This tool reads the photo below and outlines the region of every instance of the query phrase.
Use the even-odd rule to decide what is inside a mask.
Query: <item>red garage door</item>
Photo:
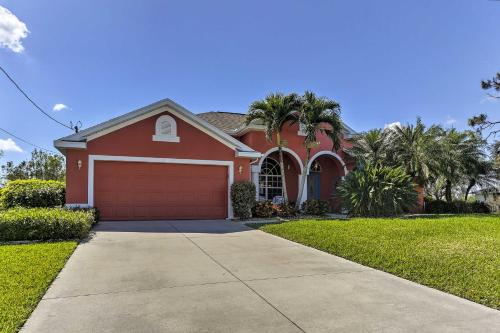
[[[227,217],[227,166],[217,166],[126,162],[96,161],[94,168],[94,204],[100,211],[103,220],[197,219],[218,219]]]

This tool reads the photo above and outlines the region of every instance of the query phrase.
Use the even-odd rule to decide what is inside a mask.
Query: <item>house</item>
[[[258,200],[277,200],[283,195],[278,163],[278,154],[276,144],[266,140],[263,125],[256,123],[245,126],[243,114],[220,112],[209,112],[196,115],[169,99],[165,99],[108,121],[54,141],[54,146],[66,156],[66,202],[68,206],[92,206],[100,208],[102,219],[108,220],[195,219],[217,219],[233,217],[230,199],[230,187],[233,182],[251,181],[256,184]],[[354,161],[344,150],[350,146],[346,140],[353,132],[347,125],[341,149],[333,152],[331,140],[320,133],[317,147],[313,149],[310,162],[304,166],[306,152],[303,146],[303,136],[298,125],[284,126],[283,138],[286,142],[284,153],[285,170],[289,201],[297,201],[300,174],[308,172],[303,200],[314,198],[328,200],[333,211],[340,209],[338,200],[335,195],[337,183],[354,167]]]

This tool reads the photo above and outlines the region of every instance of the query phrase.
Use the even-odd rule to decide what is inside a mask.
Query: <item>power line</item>
[[[31,99],[27,94],[14,80],[5,70],[0,64],[0,69],[11,82],[25,97],[32,105],[46,116],[60,125],[65,127],[71,130],[76,130],[74,131],[78,132],[78,127],[72,128],[74,127],[65,124],[54,118],[49,114],[43,110],[40,106]]]
[[[0,132],[1,131],[25,143],[34,147],[48,152],[53,154],[57,154],[57,153],[49,149],[44,148],[27,141],[17,136],[2,128],[0,128]]]

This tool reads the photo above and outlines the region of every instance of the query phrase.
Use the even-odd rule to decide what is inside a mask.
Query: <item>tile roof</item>
[[[228,134],[233,134],[239,130],[245,127],[245,114],[217,111],[207,112],[198,114],[196,115],[224,132]],[[343,123],[346,129],[346,133],[348,136],[357,133],[352,128]],[[257,121],[252,122],[252,123],[253,125],[259,124],[261,123]]]
[[[235,132],[243,127],[245,122],[245,114],[227,112],[215,111],[207,112],[198,114],[196,115],[226,133],[230,134]]]

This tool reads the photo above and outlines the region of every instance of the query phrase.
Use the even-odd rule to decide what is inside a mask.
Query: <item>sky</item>
[[[491,77],[500,70],[500,1],[478,0],[430,0],[408,1],[397,0],[261,1],[178,1],[94,0],[78,1],[56,0],[0,0],[0,64],[45,111],[63,123],[80,121],[85,128],[165,98],[170,98],[195,113],[210,111],[246,112],[250,103],[272,92],[299,93],[310,90],[341,103],[343,121],[358,132],[380,127],[395,122],[408,123],[420,116],[425,123],[466,129],[469,116],[480,113],[499,116],[500,102],[489,100],[480,86],[480,81]],[[36,110],[0,72],[0,127],[29,142],[52,150],[53,140],[71,133]],[[8,160],[19,161],[29,158],[33,147],[5,133],[0,133],[0,149],[5,150],[0,165]]]

